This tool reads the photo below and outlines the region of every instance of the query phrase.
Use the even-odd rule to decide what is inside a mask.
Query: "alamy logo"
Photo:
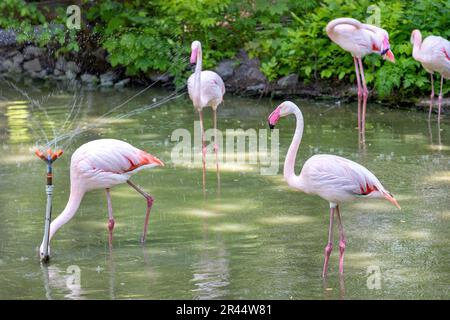
[[[66,14],[67,14],[66,27],[71,30],[73,29],[80,30],[81,28],[81,11],[79,6],[75,5],[69,5],[71,6],[67,7]]]
[[[71,265],[66,269],[66,273],[70,275],[66,278],[66,285],[68,289],[73,290],[79,290],[81,287],[81,270],[79,266],[75,265]]]
[[[224,134],[221,130],[217,130],[218,159],[221,165],[232,167],[237,167],[243,165],[259,165],[261,175],[274,175],[278,173],[279,169],[279,133],[278,129],[271,130],[265,129],[259,129],[258,131],[254,129],[226,129]],[[190,132],[186,129],[180,128],[173,131],[171,137],[171,142],[178,142],[173,148],[171,154],[171,159],[174,165],[193,166],[201,166],[202,162],[202,154],[201,127],[199,121],[194,121],[194,135],[193,140]],[[207,154],[206,158],[207,164],[215,164],[215,157],[213,149],[214,135],[214,129],[209,129],[205,131],[205,140],[207,147]]]
[[[367,280],[366,285],[367,283],[367,288],[371,290],[380,290],[381,288],[381,268],[378,266],[370,266],[367,268],[366,277],[367,275]]]
[[[370,5],[367,9],[367,13],[372,14],[366,19],[366,23],[374,25],[378,27],[381,27],[381,9],[376,5]]]

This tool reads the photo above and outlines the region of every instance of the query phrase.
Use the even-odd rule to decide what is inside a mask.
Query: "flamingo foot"
[[[325,248],[325,261],[324,263],[322,277],[324,277],[324,279],[327,275],[328,264],[330,255],[331,255],[333,245],[331,244],[333,243],[328,243],[326,247]]]
[[[339,259],[339,272],[342,276],[344,272],[344,256],[346,244],[346,241],[344,240],[340,240],[339,245],[340,256]]]

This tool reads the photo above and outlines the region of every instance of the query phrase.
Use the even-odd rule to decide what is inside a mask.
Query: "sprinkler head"
[[[47,162],[53,162],[63,154],[63,152],[60,148],[58,151],[54,152],[49,148],[46,152],[47,154],[47,156],[40,150],[39,149],[35,150],[35,154],[44,161]]]

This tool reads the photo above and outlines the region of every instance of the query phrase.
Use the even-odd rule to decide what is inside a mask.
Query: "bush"
[[[388,98],[393,96],[402,97],[429,91],[429,75],[411,56],[410,34],[414,28],[420,29],[424,37],[432,33],[450,39],[450,0],[392,0],[373,3],[368,0],[355,1],[347,0],[318,0],[314,1],[280,0],[273,1],[261,0],[156,0],[152,1],[138,0],[108,0],[95,2],[82,0],[82,9],[85,25],[94,27],[84,32],[93,32],[92,37],[108,52],[111,65],[124,67],[129,75],[147,74],[154,71],[167,72],[174,76],[178,85],[183,85],[187,74],[187,59],[189,55],[191,41],[197,39],[202,42],[204,49],[204,68],[213,68],[221,59],[233,57],[240,48],[245,48],[252,56],[261,59],[261,71],[272,81],[291,73],[297,73],[303,82],[316,82],[325,80],[355,82],[355,75],[351,55],[332,43],[325,33],[325,25],[334,18],[348,16],[364,21],[372,14],[367,9],[374,4],[381,10],[381,26],[389,32],[391,44],[397,63],[384,62],[378,55],[367,56],[364,60],[366,79],[370,87],[374,87],[380,97]],[[56,44],[60,47],[56,53],[79,50],[83,45],[83,39],[72,30],[51,29],[43,13],[33,4],[28,4],[21,0],[3,0],[0,4],[0,10],[7,13],[0,16],[0,27],[12,27],[22,32],[18,40],[35,41],[41,45]],[[42,25],[45,31],[33,38],[29,33],[36,24]],[[55,23],[64,23],[65,11],[61,10]]]

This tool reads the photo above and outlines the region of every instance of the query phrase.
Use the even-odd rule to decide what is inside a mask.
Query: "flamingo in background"
[[[115,223],[114,219],[110,194],[110,188],[114,186],[125,182],[142,195],[147,200],[147,210],[141,240],[142,244],[145,240],[150,212],[153,202],[153,198],[130,180],[130,177],[142,169],[158,166],[164,166],[162,161],[144,151],[140,150],[125,142],[120,140],[110,139],[99,139],[87,143],[79,147],[73,154],[71,158],[70,175],[71,184],[69,200],[64,210],[50,225],[49,243],[56,232],[74,216],[78,209],[83,197],[86,192],[97,189],[105,189],[106,193],[109,218],[108,224],[109,236],[109,244],[112,245],[112,235]],[[47,260],[49,257],[44,256],[44,242],[41,243],[40,250],[40,256],[42,260]],[[47,235],[43,235],[45,240]],[[50,246],[48,252],[50,256]]]
[[[425,70],[430,73],[431,79],[431,87],[432,89],[430,99],[429,118],[431,117],[434,95],[434,83],[433,76],[434,72],[440,73],[441,77],[440,88],[440,92],[438,98],[438,119],[440,120],[442,96],[443,79],[450,79],[450,42],[442,37],[434,36],[428,36],[422,41],[422,36],[420,30],[413,30],[411,37],[411,42],[413,45],[413,58],[421,63]]]
[[[360,104],[358,103],[358,127],[363,134],[365,127],[365,119],[368,90],[366,84],[362,61],[362,57],[372,53],[380,54],[385,59],[395,63],[395,59],[390,47],[388,33],[384,29],[368,24],[364,24],[353,18],[339,18],[331,21],[327,24],[326,31],[330,39],[343,49],[351,53],[353,57],[355,67],[358,90],[358,101],[363,97],[362,119],[361,117]]]
[[[218,154],[217,133],[217,107],[223,100],[223,96],[225,92],[225,88],[223,80],[217,73],[208,70],[202,71],[202,49],[200,41],[193,41],[191,45],[191,55],[190,60],[191,64],[196,64],[195,71],[188,79],[187,83],[189,96],[193,103],[195,109],[199,112],[201,129],[202,145],[202,153],[203,173],[202,177],[203,185],[203,190],[205,190],[206,178],[206,156],[205,133],[203,123],[203,116],[202,109],[209,106],[213,109],[214,135],[214,149],[216,161],[216,166],[218,183],[220,186],[220,180]]]
[[[268,117],[268,123],[272,130],[280,118],[292,114],[296,116],[296,127],[293,139],[287,153],[284,165],[284,177],[289,186],[309,194],[315,194],[328,201],[330,205],[330,219],[328,235],[328,242],[325,248],[325,260],[323,268],[322,276],[325,277],[327,273],[329,259],[332,249],[333,227],[335,211],[336,213],[340,235],[339,240],[339,248],[340,252],[339,263],[339,272],[343,275],[344,259],[344,255],[346,243],[339,207],[341,203],[358,199],[375,198],[385,198],[395,205],[400,209],[398,202],[395,199],[382,185],[375,175],[361,165],[347,159],[333,155],[314,155],[305,162],[300,174],[296,176],[294,166],[298,149],[302,138],[304,126],[303,117],[301,112],[297,105],[289,101],[281,103]]]

